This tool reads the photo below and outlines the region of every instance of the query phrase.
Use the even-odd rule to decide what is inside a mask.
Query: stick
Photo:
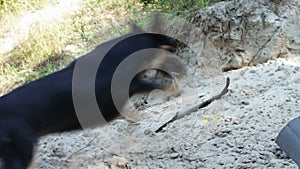
[[[91,145],[92,143],[98,136],[96,136],[91,140],[83,147],[72,153],[72,154],[67,157],[65,161],[67,161],[67,160],[71,159],[72,156],[83,150]]]
[[[228,88],[230,83],[230,79],[228,76],[226,79],[226,84],[222,91],[217,95],[216,95],[209,99],[189,109],[183,113],[177,113],[173,118],[166,122],[157,129],[155,131],[156,133],[159,132],[166,126],[170,123],[174,121],[182,118],[186,116],[191,114],[191,113],[196,111],[207,106],[213,102],[213,101],[218,100],[224,95],[228,92]]]

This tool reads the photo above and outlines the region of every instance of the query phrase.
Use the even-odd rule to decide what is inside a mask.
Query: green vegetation
[[[0,94],[3,94],[20,85],[51,73],[64,67],[75,57],[79,56],[91,50],[97,44],[125,33],[128,29],[128,23],[125,23],[124,18],[131,17],[132,13],[140,9],[137,9],[138,5],[133,0],[129,1],[109,0],[89,0],[82,4],[84,6],[73,14],[64,18],[64,20],[52,20],[47,22],[39,21],[41,20],[34,21],[30,28],[30,31],[27,38],[21,41],[15,46],[13,50],[3,54],[0,53]],[[15,4],[10,1],[1,1],[2,7],[7,6],[0,9],[1,13],[11,8],[10,14],[14,13],[14,9],[19,8],[19,3]],[[0,25],[5,25],[10,24],[13,19],[17,20],[20,16],[20,13],[26,14],[26,8],[21,11],[15,12],[16,18],[9,16],[9,19],[3,20],[0,21]],[[73,52],[69,53],[65,52],[65,48],[69,45],[74,45],[80,49],[80,53]],[[2,31],[0,34],[0,38],[5,38],[6,32]],[[47,0],[41,0],[40,3],[46,3]],[[37,1],[34,1],[30,4],[37,3]],[[14,4],[8,8],[10,4]]]
[[[42,20],[33,20],[28,29],[30,30],[26,38],[20,40],[14,45],[14,49],[3,54],[0,50],[0,95],[1,95],[20,85],[46,75],[64,67],[73,59],[91,50],[95,45],[121,35],[129,30],[129,18],[135,20],[142,27],[148,24],[149,20],[137,18],[146,11],[159,11],[175,15],[180,15],[183,11],[194,9],[208,5],[207,1],[195,0],[88,0],[83,2],[79,1],[81,4],[81,8],[61,19],[55,19],[45,22]],[[60,4],[63,0],[0,0],[0,42],[5,41],[7,37],[19,37],[24,28],[17,28],[22,31],[15,31],[13,26],[9,26],[16,24],[21,18],[27,14],[33,14],[39,10],[43,10],[46,6],[50,5],[54,6]],[[69,52],[64,49],[69,46],[75,46],[81,52]]]
[[[2,18],[6,15],[15,14],[17,14],[21,12],[27,11],[31,11],[41,9],[50,3],[54,4],[56,2],[52,0],[0,0],[0,19],[4,19]]]
[[[179,15],[184,14],[184,12],[192,10],[201,8],[202,7],[208,6],[209,2],[208,1],[198,0],[141,0],[144,4],[145,10],[155,11],[158,10],[162,12],[171,14],[175,15]]]

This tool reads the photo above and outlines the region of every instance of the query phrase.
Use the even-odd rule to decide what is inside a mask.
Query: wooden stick
[[[218,100],[224,95],[228,92],[228,88],[230,83],[230,79],[228,76],[226,79],[226,84],[222,91],[218,94],[207,100],[189,109],[183,113],[177,113],[173,118],[166,122],[157,129],[155,131],[156,133],[159,132],[166,126],[170,123],[174,121],[182,118],[186,116],[191,114],[191,113],[196,111],[207,106],[213,102],[213,101]]]

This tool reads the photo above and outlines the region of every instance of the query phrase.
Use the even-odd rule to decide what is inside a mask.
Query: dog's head
[[[167,82],[161,78],[144,78],[145,72],[153,70],[163,75],[163,78],[167,78],[172,79],[172,73],[181,75],[185,74],[185,66],[174,54],[177,48],[171,37],[163,34],[162,24],[158,15],[156,15],[152,23],[151,30],[148,32],[142,30],[134,24],[130,33],[111,41],[106,45],[110,47],[103,59],[102,58],[97,74],[102,78],[96,78],[96,92],[97,101],[104,117],[108,121],[114,119],[119,113],[117,109],[121,110],[128,100],[128,95],[131,96],[138,93],[148,93],[155,89],[165,89],[171,84],[169,79]],[[102,53],[108,48],[100,45],[95,52]],[[115,108],[113,98],[117,100],[117,108]]]
[[[177,50],[177,40],[164,34],[163,24],[160,15],[156,14],[153,19],[150,31],[146,32],[141,29],[136,25],[132,23],[132,32],[138,34],[143,35],[148,42],[153,48],[162,50],[157,50],[154,57],[149,56],[149,59],[146,59],[143,64],[144,67],[158,67],[154,68],[155,72],[156,70],[155,77],[148,77],[144,75],[149,69],[144,70],[138,74],[132,81],[130,91],[131,95],[135,93],[142,92],[147,92],[154,89],[163,89],[169,86],[170,79],[166,81],[169,83],[164,83],[166,78],[171,79],[173,78],[170,73],[175,76],[179,78],[186,74],[186,68],[181,60],[174,54]],[[160,74],[160,80],[156,75]]]
[[[141,29],[133,22],[131,22],[132,26],[132,30],[131,33],[134,34],[148,34],[150,38],[154,40],[154,43],[152,44],[156,44],[156,48],[163,49],[172,53],[176,52],[177,48],[176,44],[175,43],[176,40],[168,36],[164,35],[164,27],[163,23],[159,14],[155,14],[153,18],[152,24],[150,30],[148,31],[147,32]]]

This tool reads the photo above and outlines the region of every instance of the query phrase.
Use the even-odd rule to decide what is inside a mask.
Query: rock
[[[213,57],[224,62],[221,70],[226,71],[243,67],[244,66],[255,65],[280,57],[286,57],[288,53],[296,54],[300,54],[300,34],[299,29],[300,25],[300,21],[297,16],[299,15],[300,2],[296,0],[285,1],[260,0],[256,1],[238,0],[240,1],[231,1],[221,2],[198,10],[190,15],[189,20],[199,27],[212,45],[216,51],[213,55],[205,57]],[[208,46],[205,50],[210,50],[211,46]]]
[[[178,158],[180,154],[178,153],[172,153],[171,155],[170,153],[170,158],[173,159],[174,159]]]
[[[130,167],[129,162],[128,160],[122,157],[114,156],[113,157],[108,159],[107,161],[111,168],[114,169],[126,169]]]
[[[72,55],[80,53],[82,51],[79,46],[75,45],[68,45],[64,48],[63,52],[66,54],[70,55],[74,54]]]
[[[250,103],[247,101],[241,101],[241,104],[245,105],[249,105]]]
[[[99,163],[95,165],[88,166],[87,169],[109,169],[109,167],[108,167],[103,163]]]

